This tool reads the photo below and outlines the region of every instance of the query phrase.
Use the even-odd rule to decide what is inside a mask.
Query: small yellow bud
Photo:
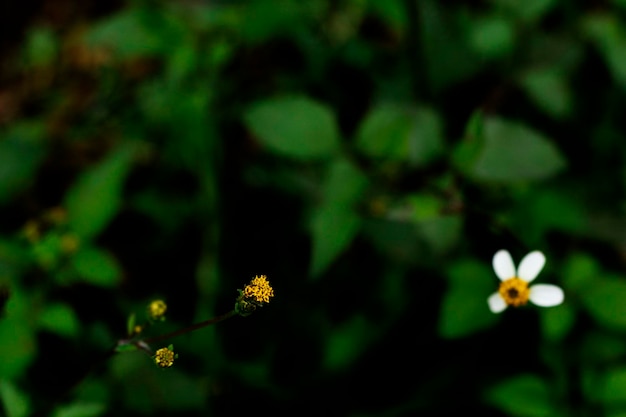
[[[60,245],[62,252],[66,254],[70,254],[76,252],[79,246],[79,240],[77,236],[71,233],[66,233],[61,236],[61,240]]]
[[[48,221],[53,224],[61,224],[66,222],[67,218],[67,211],[62,207],[53,207],[44,214],[44,218]]]
[[[148,315],[150,319],[155,320],[163,320],[165,313],[167,309],[167,306],[165,302],[161,300],[154,300],[149,304],[148,309]]]
[[[171,367],[173,365],[174,361],[177,356],[171,348],[171,347],[165,347],[157,350],[154,357],[155,364],[160,367],[163,368]]]
[[[40,240],[41,235],[40,226],[38,222],[34,220],[29,220],[24,226],[23,230],[23,234],[29,242],[34,243]]]

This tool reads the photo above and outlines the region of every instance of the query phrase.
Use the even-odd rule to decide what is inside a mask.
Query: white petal
[[[520,264],[517,272],[517,276],[526,282],[530,282],[534,280],[542,269],[545,263],[545,257],[542,252],[538,251],[533,251],[525,256],[522,260]]]
[[[537,284],[530,287],[529,299],[535,304],[539,306],[546,307],[554,306],[558,305],[562,303],[564,299],[564,294],[563,290],[559,287],[554,285],[548,284]]]
[[[491,311],[491,312],[495,313],[499,313],[503,311],[507,308],[507,305],[503,298],[502,298],[498,292],[496,292],[491,295],[488,299],[488,304]]]
[[[495,272],[499,279],[503,281],[511,278],[515,276],[515,267],[509,252],[505,250],[500,250],[494,255],[492,263]]]

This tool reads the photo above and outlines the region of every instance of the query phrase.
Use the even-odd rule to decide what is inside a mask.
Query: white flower
[[[500,313],[510,305],[517,307],[526,304],[529,300],[539,306],[547,307],[559,305],[564,301],[564,291],[558,286],[547,284],[536,284],[529,287],[528,284],[534,280],[545,264],[545,256],[540,251],[534,251],[528,254],[523,258],[516,272],[513,261],[509,252],[505,250],[500,250],[493,256],[493,267],[496,274],[501,281],[499,289],[487,299],[490,310],[494,313]]]

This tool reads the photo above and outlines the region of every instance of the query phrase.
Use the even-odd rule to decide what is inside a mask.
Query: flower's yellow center
[[[273,290],[268,281],[267,280],[265,275],[260,276],[256,276],[249,284],[245,286],[242,293],[244,298],[247,299],[253,300],[259,303],[270,303],[270,297],[274,296]]]
[[[161,348],[156,351],[154,358],[155,362],[159,367],[164,368],[172,366],[174,362],[175,356],[174,352],[168,348]]]
[[[529,296],[529,290],[527,282],[517,277],[513,277],[500,283],[499,293],[506,303],[508,305],[516,307],[524,305],[528,302]]]

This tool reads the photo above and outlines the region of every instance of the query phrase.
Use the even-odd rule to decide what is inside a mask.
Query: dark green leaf
[[[382,104],[370,111],[363,121],[357,133],[356,146],[363,153],[372,158],[402,162],[407,162],[413,165],[420,166],[426,165],[442,153],[444,147],[441,122],[438,114],[432,110],[425,108],[414,108],[388,104]]]
[[[441,308],[439,326],[439,334],[446,338],[459,338],[487,328],[496,323],[498,316],[490,312],[487,302],[487,297],[497,290],[498,282],[490,268],[483,263],[471,260],[460,260],[447,269],[448,289],[444,297]]]
[[[529,375],[520,375],[500,383],[490,389],[486,393],[486,397],[487,401],[496,407],[514,417],[548,417],[552,416],[555,410],[553,404],[549,401],[550,393],[548,384],[537,376],[528,374]]]
[[[111,287],[116,285],[121,278],[122,273],[119,265],[115,258],[111,256],[108,252],[102,250],[94,247],[82,247],[72,258],[72,264],[77,273],[79,278],[94,285],[106,287]]]
[[[544,179],[554,175],[563,169],[566,165],[565,160],[559,151],[548,138],[524,125],[497,118],[489,118],[484,120],[483,130],[484,138],[484,144],[480,150],[472,149],[477,155],[465,156],[464,163],[471,160],[468,170],[468,174],[477,180],[498,182],[502,183]]]
[[[79,321],[72,308],[65,304],[60,304],[50,304],[46,305],[39,318],[39,323],[42,328],[46,330],[51,331],[63,336],[70,337],[76,335],[79,329],[80,325]]]
[[[338,129],[333,112],[326,106],[305,97],[278,97],[258,102],[249,109],[244,116],[245,123],[258,140],[271,151],[286,156],[298,159],[308,160],[331,157],[338,152],[340,146]]]
[[[590,285],[579,293],[584,305],[593,318],[600,324],[613,329],[620,330],[626,330],[626,303],[623,302],[626,298],[626,280],[621,277],[609,277],[605,276],[597,279]]]
[[[71,229],[84,240],[94,238],[104,229],[117,213],[121,205],[124,182],[133,162],[135,151],[134,143],[128,143],[116,149],[97,165],[81,175],[66,196],[66,205],[68,212],[68,219]]]
[[[6,131],[0,131],[0,204],[6,203],[17,193],[25,189],[30,183],[34,179],[36,171],[44,155],[44,148],[41,142],[43,135],[43,126],[37,123],[23,122],[14,125]]]
[[[29,399],[27,395],[19,390],[13,383],[6,379],[2,379],[0,382],[0,400],[6,413],[6,417],[27,417],[31,408]]]

